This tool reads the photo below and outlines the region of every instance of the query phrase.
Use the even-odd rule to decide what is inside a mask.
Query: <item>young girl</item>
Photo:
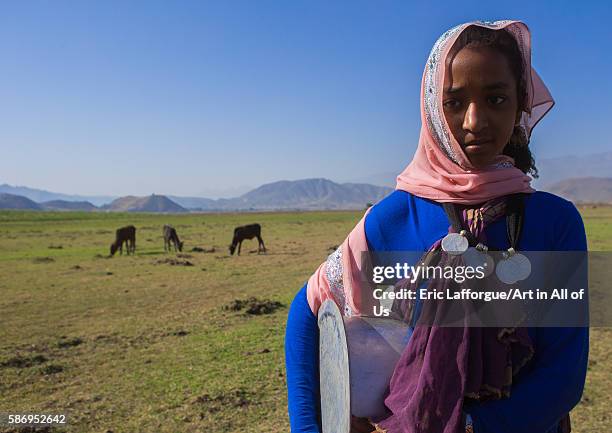
[[[507,250],[510,246],[504,217],[509,196],[521,193],[525,196],[521,237],[515,247],[525,251],[586,251],[586,238],[580,214],[570,202],[548,193],[532,190],[528,174],[538,174],[528,145],[532,130],[555,102],[531,65],[530,36],[527,26],[519,21],[467,22],[444,33],[435,44],[426,65],[421,88],[421,134],[414,159],[398,177],[396,190],[369,210],[337,251],[330,255],[298,293],[291,306],[286,329],[286,361],[291,432],[320,432],[317,311],[324,300],[333,299],[347,317],[363,313],[358,293],[359,254],[364,251],[427,251],[437,248],[451,226],[443,204],[457,205],[482,222],[480,235],[492,250]],[[585,379],[588,354],[588,328],[505,328],[507,339],[472,329],[416,327],[393,375],[385,402],[390,416],[376,424],[354,420],[353,431],[385,431],[389,433],[457,433],[467,431],[479,433],[553,433],[569,431],[569,412],[581,399]],[[512,359],[514,366],[495,361]],[[483,344],[473,347],[476,339]]]

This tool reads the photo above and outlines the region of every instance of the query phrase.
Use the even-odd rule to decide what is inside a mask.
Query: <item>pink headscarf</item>
[[[538,122],[554,105],[553,98],[531,64],[531,42],[529,28],[520,21],[505,20],[492,22],[475,21],[459,25],[445,32],[436,42],[429,56],[423,76],[421,88],[421,118],[422,124],[418,147],[413,160],[398,177],[396,188],[438,202],[451,202],[465,204],[478,204],[494,198],[516,193],[534,191],[530,185],[531,178],[515,167],[513,159],[504,155],[498,156],[491,166],[484,169],[475,169],[450,131],[443,112],[442,93],[445,72],[446,58],[453,45],[462,32],[470,26],[479,26],[495,30],[506,29],[515,39],[523,58],[527,96],[526,111],[522,115],[520,126],[528,138]],[[307,296],[310,308],[316,315],[321,304],[327,299],[334,299],[346,316],[357,315],[370,310],[360,298],[361,289],[364,284],[360,258],[362,253],[368,251],[364,227],[365,214],[342,244],[317,270],[310,278],[307,285]]]
[[[483,202],[493,198],[519,192],[534,192],[530,185],[531,178],[515,167],[513,159],[504,155],[499,155],[490,167],[478,170],[473,167],[460,145],[451,133],[443,113],[442,92],[446,71],[445,60],[454,43],[463,31],[470,26],[479,26],[495,30],[506,29],[516,40],[523,59],[527,94],[526,113],[524,111],[519,125],[528,137],[537,123],[553,106],[554,102],[548,90],[531,65],[531,43],[529,30],[523,22],[505,20],[493,22],[472,22],[457,26],[444,33],[434,45],[424,72],[421,89],[421,115],[422,125],[418,147],[413,160],[397,178],[397,188],[437,202],[452,202],[466,204],[474,204]]]

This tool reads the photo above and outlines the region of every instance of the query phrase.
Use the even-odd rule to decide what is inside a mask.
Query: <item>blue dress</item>
[[[588,361],[588,328],[528,328],[536,354],[515,378],[509,398],[466,405],[465,410],[472,416],[475,433],[556,433],[559,420],[579,402],[583,391]],[[308,306],[305,284],[292,302],[286,326],[285,348],[290,422],[292,433],[320,433],[320,424],[318,360],[318,328],[316,318]],[[396,190],[372,208],[365,221],[365,233],[371,251],[425,251],[437,240],[446,235],[450,224],[441,204],[415,196],[404,191]],[[527,196],[525,203],[525,213],[523,230],[518,248],[527,251],[587,251],[586,237],[581,216],[572,203],[549,193],[537,192]],[[485,229],[489,246],[494,249],[508,249],[505,221],[502,217]]]

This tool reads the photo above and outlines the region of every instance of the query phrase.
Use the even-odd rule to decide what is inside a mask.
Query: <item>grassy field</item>
[[[5,211],[0,214],[0,412],[67,413],[70,424],[63,432],[288,432],[283,350],[284,323],[291,298],[334,246],[340,243],[362,213],[358,212],[334,212],[180,215],[27,212]],[[609,431],[612,381],[612,330],[602,327],[591,331],[591,353],[586,390],[581,404],[572,412],[575,433]],[[592,250],[612,250],[612,207],[586,207],[582,209]],[[259,221],[268,250],[267,255],[256,255],[257,241],[244,241],[241,257],[229,257],[227,249],[234,226]],[[106,258],[116,228],[129,223],[137,226],[137,255]],[[252,315],[222,308],[250,296],[277,301],[285,305],[270,314]],[[166,223],[174,225],[185,243],[184,254],[164,253],[160,228]],[[204,252],[191,252],[192,247],[204,248]]]

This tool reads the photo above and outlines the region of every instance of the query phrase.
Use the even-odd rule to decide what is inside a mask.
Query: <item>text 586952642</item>
[[[37,426],[66,425],[67,421],[67,416],[64,414],[50,414],[28,413],[0,413],[0,426]]]

